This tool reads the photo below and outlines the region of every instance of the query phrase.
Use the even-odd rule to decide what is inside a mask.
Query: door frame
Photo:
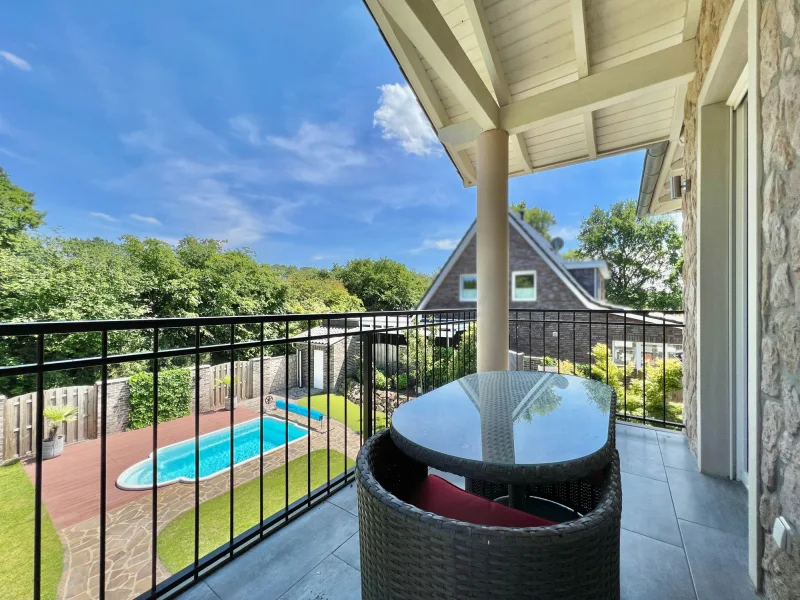
[[[731,425],[731,478],[741,481],[746,487],[750,488],[748,445],[749,436],[747,407],[749,403],[748,386],[748,361],[747,350],[749,342],[748,325],[750,308],[748,300],[749,274],[749,255],[751,250],[746,242],[750,225],[747,218],[748,192],[747,187],[748,165],[748,150],[747,146],[748,124],[747,111],[749,106],[746,83],[748,71],[745,67],[727,103],[731,110],[731,195],[730,278],[731,282],[729,298],[731,351],[730,355]]]

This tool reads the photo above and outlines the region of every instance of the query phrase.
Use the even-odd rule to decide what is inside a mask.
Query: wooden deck
[[[100,496],[101,442],[99,438],[67,446],[63,455],[53,460],[43,461],[43,501],[57,529],[61,529],[100,516]],[[107,436],[107,511],[152,493],[150,491],[124,491],[115,486],[117,478],[129,466],[148,457],[152,451],[152,427]],[[194,437],[194,415],[158,425],[158,446],[161,447]],[[200,430],[202,434],[226,427],[230,422],[230,412],[223,410],[200,415]],[[258,413],[243,407],[236,407],[234,420],[238,423],[258,417]],[[28,459],[24,467],[33,482],[35,479],[35,461]]]

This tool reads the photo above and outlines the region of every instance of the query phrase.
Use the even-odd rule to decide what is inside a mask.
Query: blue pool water
[[[191,438],[181,442],[160,448],[158,452],[158,485],[162,486],[179,481],[189,482],[195,480],[195,439]],[[221,473],[230,468],[230,428],[224,428],[199,437],[200,457],[200,480],[206,479]],[[259,457],[259,420],[255,419],[234,426],[234,461],[237,465]],[[126,469],[117,479],[117,486],[123,489],[137,490],[151,488],[153,483],[152,455],[147,459],[143,460]],[[284,445],[287,440],[287,422],[268,417],[263,417],[263,438],[260,451],[265,453]],[[291,442],[307,435],[307,430],[293,423],[288,423],[288,441]]]

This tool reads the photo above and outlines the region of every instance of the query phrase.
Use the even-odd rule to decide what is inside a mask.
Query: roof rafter
[[[485,14],[481,0],[464,0],[464,4],[473,27],[480,51],[486,65],[494,94],[500,106],[507,105],[510,101],[510,93],[499,53],[494,42],[492,31]],[[530,173],[534,170],[523,133],[519,133],[510,137],[510,145],[516,154],[520,157],[523,169],[526,173]]]
[[[687,41],[696,37],[699,21],[702,0],[687,0],[687,4],[684,23],[683,40]]]
[[[389,15],[410,40],[471,116],[484,130],[499,127],[499,106],[480,77],[439,10],[432,0],[379,0],[385,12]]]
[[[590,70],[584,0],[571,0],[571,13],[577,71],[579,79],[588,77]],[[584,128],[588,155],[591,160],[597,158],[597,153],[593,114],[590,109],[583,114]]]
[[[500,127],[512,134],[526,131],[537,125],[548,123],[618,104],[627,100],[651,93],[656,90],[673,87],[691,80],[695,73],[695,42],[692,40],[645,56],[505,106],[500,108]],[[451,126],[442,128],[438,134],[442,141],[459,145],[470,143],[472,139],[465,139],[464,134],[470,131],[469,125],[458,123],[458,128]]]
[[[676,169],[673,160],[678,147],[680,134],[682,130],[684,119],[684,115],[685,99],[687,91],[687,84],[682,84],[677,86],[674,100],[673,113],[668,146],[666,156],[657,180],[654,195],[651,201],[650,211],[653,212],[653,204],[661,204],[659,195],[664,188],[668,175]]]
[[[388,14],[386,14],[378,0],[365,0],[380,29],[383,33],[411,87],[415,92],[420,103],[436,129],[449,126],[451,122],[446,110],[423,65],[415,48],[409,39]],[[445,148],[462,177],[465,187],[473,185],[477,182],[477,175],[471,160],[465,150],[455,148],[444,142]]]

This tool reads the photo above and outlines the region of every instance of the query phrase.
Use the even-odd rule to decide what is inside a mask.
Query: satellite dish
[[[556,237],[552,239],[551,244],[552,249],[556,252],[559,252],[564,246],[564,241],[561,237]]]

